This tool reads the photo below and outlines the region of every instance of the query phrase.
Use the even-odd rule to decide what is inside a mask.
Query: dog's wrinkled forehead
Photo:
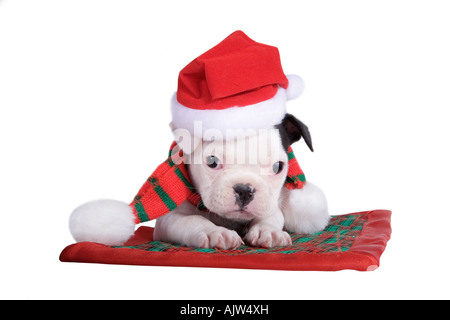
[[[286,152],[291,145],[303,137],[305,142],[311,151],[313,151],[312,140],[308,127],[302,122],[294,116],[287,113],[280,123],[271,129],[267,129],[227,130],[225,137],[220,130],[206,130],[206,132],[201,132],[201,124],[199,125],[200,129],[199,133],[192,135],[188,130],[180,129],[173,130],[174,135],[174,139],[181,148],[185,154],[190,154],[199,147],[204,148],[204,146],[213,149],[224,150],[224,146],[231,146],[240,147],[236,150],[254,150],[254,146],[260,144],[264,145],[264,141],[276,141],[280,140],[283,148]],[[273,150],[274,148],[268,144],[267,150]],[[255,136],[259,139],[255,145]],[[278,138],[269,140],[275,136]],[[247,148],[244,144],[248,144]]]
[[[201,153],[203,158],[212,155],[218,157],[225,164],[267,164],[285,157],[286,153],[283,147],[279,129],[275,128],[274,129],[264,130],[260,130],[255,134],[239,138],[224,140],[203,141],[198,147],[195,153],[197,154]]]

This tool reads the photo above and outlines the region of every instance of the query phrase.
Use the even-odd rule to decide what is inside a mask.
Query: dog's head
[[[189,167],[190,176],[206,207],[211,211],[227,219],[246,221],[258,217],[268,216],[276,212],[280,192],[286,178],[288,167],[288,161],[287,150],[290,145],[303,137],[309,148],[313,150],[310,134],[307,126],[297,119],[293,115],[287,114],[279,125],[271,130],[259,131],[253,135],[231,140],[203,141],[197,146],[191,156]]]

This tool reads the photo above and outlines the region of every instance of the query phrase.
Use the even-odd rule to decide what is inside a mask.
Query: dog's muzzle
[[[236,204],[241,208],[239,209],[243,210],[247,204],[251,202],[254,198],[255,190],[255,188],[249,184],[243,184],[239,183],[233,186],[233,187],[235,194],[236,200]]]

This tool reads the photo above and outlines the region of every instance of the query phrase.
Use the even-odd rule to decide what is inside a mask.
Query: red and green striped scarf
[[[135,215],[135,222],[140,223],[155,219],[173,210],[182,203],[187,200],[197,207],[201,210],[208,210],[204,205],[199,194],[195,190],[190,180],[187,168],[182,159],[182,151],[177,146],[174,141],[170,149],[168,159],[160,165],[157,168],[146,181],[141,188],[130,205]],[[288,171],[285,184],[284,186],[289,189],[301,189],[306,180],[304,174],[297,161],[291,147],[288,148]]]

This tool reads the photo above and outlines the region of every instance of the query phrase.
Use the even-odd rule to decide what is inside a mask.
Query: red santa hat
[[[209,129],[214,129],[222,133],[224,139],[228,130],[268,129],[280,123],[286,113],[286,100],[297,98],[303,92],[304,84],[302,79],[295,75],[285,75],[281,65],[278,48],[256,42],[241,31],[236,31],[214,47],[196,58],[180,71],[178,81],[178,89],[172,100],[172,129],[185,129],[195,136],[203,134]],[[201,122],[201,132],[194,130],[194,122]]]

